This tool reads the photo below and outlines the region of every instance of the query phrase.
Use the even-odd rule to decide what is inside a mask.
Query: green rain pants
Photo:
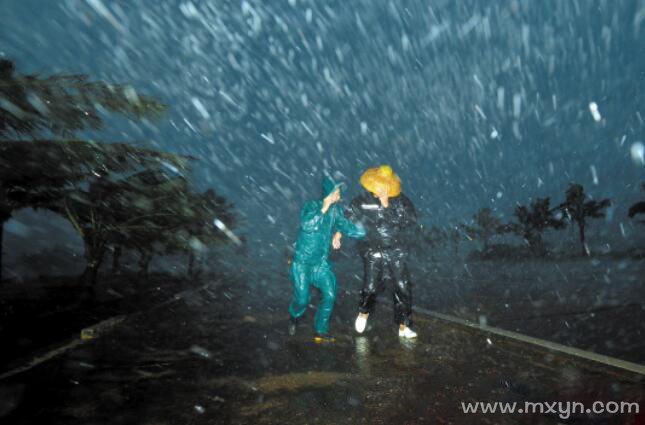
[[[329,327],[329,322],[334,306],[336,295],[336,279],[334,274],[328,261],[324,261],[317,265],[312,265],[294,262],[291,268],[291,278],[293,286],[293,297],[289,309],[290,314],[294,318],[300,318],[304,313],[310,300],[310,286],[312,285],[319,289],[322,297],[316,314],[314,323],[315,329],[318,334],[324,334],[328,333]]]

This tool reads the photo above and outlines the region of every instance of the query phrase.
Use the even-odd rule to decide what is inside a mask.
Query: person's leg
[[[316,270],[314,278],[314,285],[320,289],[321,293],[321,298],[315,318],[315,330],[318,335],[325,335],[329,333],[329,323],[334,307],[336,296],[336,279],[331,267],[328,263],[324,263]]]
[[[359,310],[359,314],[356,320],[355,325],[357,332],[362,333],[365,329],[368,316],[373,311],[376,300],[382,286],[382,253],[369,251],[363,258],[364,268],[364,280],[363,287],[360,294]]]
[[[292,319],[298,319],[303,315],[310,300],[310,267],[294,262],[291,268],[291,277],[293,290],[292,299],[289,308],[289,312]]]
[[[389,268],[394,286],[393,294],[394,308],[394,320],[399,326],[400,333],[405,333],[405,336],[412,336],[413,332],[405,330],[412,326],[412,289],[406,262],[406,257],[401,251],[394,251],[387,256],[388,269]]]

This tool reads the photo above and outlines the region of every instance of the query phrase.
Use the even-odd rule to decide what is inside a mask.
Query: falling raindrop
[[[635,164],[640,165],[645,165],[645,145],[640,141],[632,144],[630,149],[630,153],[631,157]]]

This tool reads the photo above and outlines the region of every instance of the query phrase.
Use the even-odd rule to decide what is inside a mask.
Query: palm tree
[[[494,236],[504,232],[504,227],[501,221],[498,217],[494,217],[490,208],[481,208],[473,217],[474,225],[460,225],[468,238],[482,241],[484,251],[488,250],[490,239]]]
[[[564,228],[566,223],[561,219],[554,216],[555,209],[550,208],[550,198],[539,198],[530,204],[530,208],[520,205],[515,208],[514,215],[519,222],[508,225],[508,229],[524,238],[533,252],[542,255],[546,255],[546,249],[542,237],[542,233],[549,228],[558,229]]]
[[[559,206],[572,221],[578,224],[579,236],[583,256],[589,255],[589,250],[585,241],[585,230],[587,222],[587,218],[601,218],[605,216],[604,210],[611,205],[610,199],[603,199],[599,201],[591,199],[587,200],[588,197],[584,190],[583,186],[572,182],[566,192],[566,200]]]

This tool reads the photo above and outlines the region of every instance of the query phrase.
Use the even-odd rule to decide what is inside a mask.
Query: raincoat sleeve
[[[308,232],[312,232],[318,230],[322,222],[323,214],[320,207],[318,202],[314,201],[307,201],[304,205],[301,211],[300,220],[300,225],[302,230]]]
[[[414,228],[417,223],[417,213],[415,208],[411,201],[407,197],[403,197],[402,199],[404,218],[404,227],[408,228]]]
[[[351,222],[360,222],[361,218],[359,210],[360,199],[357,196],[350,204],[346,212],[347,212],[347,216]]]
[[[337,208],[337,216],[334,225],[334,230],[339,232],[348,237],[357,239],[361,239],[365,237],[366,233],[365,227],[359,222],[354,223],[346,217],[341,207]]]

